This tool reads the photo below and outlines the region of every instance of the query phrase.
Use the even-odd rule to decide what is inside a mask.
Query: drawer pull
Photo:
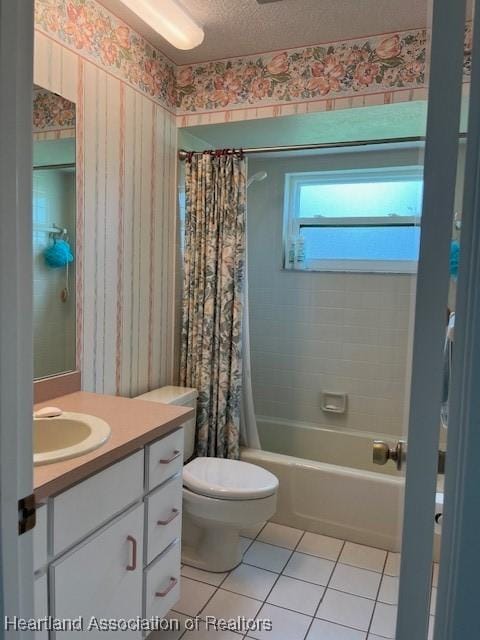
[[[161,526],[165,526],[167,525],[175,519],[179,514],[179,510],[175,508],[173,508],[171,514],[167,519],[163,520],[159,520],[157,521],[157,525]]]
[[[127,571],[132,571],[136,570],[137,566],[137,542],[136,540],[133,536],[129,535],[127,537],[127,541],[132,543],[132,564],[128,564],[126,568]]]
[[[166,597],[171,590],[177,585],[178,581],[175,577],[171,577],[169,582],[169,586],[163,591],[159,592],[156,592],[155,595],[157,597],[162,597],[160,598]]]
[[[159,462],[161,464],[168,464],[179,457],[180,457],[181,453],[181,451],[175,449],[171,457],[166,459],[160,459]]]

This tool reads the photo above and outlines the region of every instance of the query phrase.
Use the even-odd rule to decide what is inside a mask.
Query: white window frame
[[[347,176],[349,182],[371,182],[373,176],[381,177],[384,181],[403,181],[408,178],[416,178],[423,177],[423,169],[420,165],[395,167],[292,173],[285,174],[284,233],[284,265],[287,269],[288,247],[289,238],[299,236],[303,227],[327,227],[354,226],[358,227],[379,226],[420,226],[421,215],[407,216],[400,215],[355,217],[346,218],[320,216],[306,218],[298,217],[301,187],[307,185],[345,182]],[[370,272],[377,273],[416,273],[418,260],[395,260],[323,259],[319,258],[308,261],[303,270],[310,271]]]

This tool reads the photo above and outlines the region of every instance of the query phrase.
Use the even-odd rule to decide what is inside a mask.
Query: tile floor
[[[244,550],[243,563],[232,571],[224,574],[211,573],[185,566],[182,570],[181,597],[170,616],[181,621],[182,630],[155,633],[151,638],[157,640],[241,640],[241,638],[263,640],[380,640],[394,637],[398,595],[399,554],[319,535],[268,522],[258,530],[246,532],[242,540]],[[203,622],[207,616],[229,619],[243,616],[248,619],[270,619],[274,625],[272,630],[249,631],[246,635],[229,631],[206,630]],[[435,564],[433,575],[431,618],[431,633],[433,628],[438,568]],[[200,630],[184,630],[183,625],[196,616],[200,621]]]

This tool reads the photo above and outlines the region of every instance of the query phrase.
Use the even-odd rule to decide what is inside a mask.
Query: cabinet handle
[[[174,451],[171,457],[166,459],[160,459],[159,462],[161,464],[168,464],[172,462],[174,460],[178,458],[181,454],[182,453],[178,450],[174,450]]]
[[[137,542],[136,540],[133,536],[129,535],[127,537],[127,541],[132,543],[132,564],[128,564],[126,568],[127,571],[132,571],[136,570],[137,566]]]
[[[177,585],[178,581],[175,577],[171,577],[169,582],[169,586],[163,591],[154,593],[156,594],[154,596],[163,598],[164,597]]]
[[[163,526],[167,525],[175,519],[179,514],[179,510],[175,508],[173,508],[171,514],[167,519],[163,520],[159,520],[157,521],[157,525]]]

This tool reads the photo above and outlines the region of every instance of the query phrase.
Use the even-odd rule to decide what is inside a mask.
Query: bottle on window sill
[[[295,241],[295,268],[298,270],[303,270],[305,267],[305,240],[300,234]]]

